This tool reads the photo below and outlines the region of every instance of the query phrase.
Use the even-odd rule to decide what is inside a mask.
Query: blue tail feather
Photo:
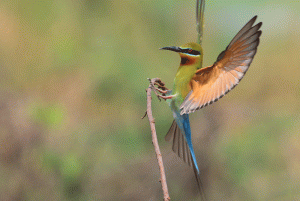
[[[193,148],[191,137],[191,131],[189,119],[189,115],[188,114],[180,115],[179,111],[173,109],[173,116],[176,122],[173,122],[165,138],[169,142],[172,138],[173,140],[173,151],[178,154],[178,156],[184,160],[184,161],[190,165],[192,165],[202,200],[206,200],[201,181],[199,168],[198,167],[195,155]]]
[[[191,137],[191,130],[189,121],[189,117],[188,114],[182,115],[183,117],[183,127],[186,140],[189,147],[189,148],[192,158],[194,165],[199,175],[199,170],[196,159],[193,148]]]
[[[193,148],[191,136],[191,131],[189,119],[189,115],[188,114],[180,115],[180,111],[174,110],[173,111],[173,117],[175,118],[176,122],[178,125],[180,129],[184,135],[186,141],[188,145],[191,156],[192,157],[193,163],[196,169],[198,174],[199,174],[199,170],[196,159]]]

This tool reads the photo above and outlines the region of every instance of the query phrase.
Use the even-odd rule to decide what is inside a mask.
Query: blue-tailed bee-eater
[[[260,29],[262,22],[253,26],[257,16],[255,16],[242,28],[232,40],[224,51],[219,54],[215,63],[209,67],[202,68],[203,52],[202,47],[196,43],[188,43],[182,46],[177,47],[173,46],[160,48],[163,50],[170,50],[179,53],[181,61],[174,80],[173,90],[162,90],[154,88],[165,95],[158,95],[163,99],[167,100],[173,113],[174,120],[165,138],[168,142],[173,138],[173,151],[187,163],[193,167],[196,178],[199,188],[201,188],[200,172],[196,161],[191,138],[191,130],[189,120],[189,113],[196,111],[218,100],[230,91],[241,81],[248,69],[257,51],[262,31]]]

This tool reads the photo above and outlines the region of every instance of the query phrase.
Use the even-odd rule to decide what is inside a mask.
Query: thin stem
[[[197,36],[197,41],[200,45],[202,44],[203,34],[204,18],[204,12],[205,4],[205,0],[197,0],[196,7],[196,21],[198,37]]]
[[[151,102],[152,98],[151,96],[151,92],[153,88],[153,83],[157,82],[159,79],[157,78],[153,78],[155,79],[151,79],[150,84],[147,90],[147,114],[149,121],[150,126],[152,135],[152,142],[154,146],[155,151],[159,167],[160,173],[160,180],[159,180],[161,183],[164,196],[164,201],[169,201],[170,199],[167,185],[164,167],[161,153],[159,148],[156,131],[155,127],[155,123],[154,119],[152,115]]]

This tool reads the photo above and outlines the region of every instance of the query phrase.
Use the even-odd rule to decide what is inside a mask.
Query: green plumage
[[[189,43],[180,47],[181,49],[185,49],[189,48],[200,52],[200,55],[191,55],[187,53],[179,53],[180,57],[185,61],[185,64],[181,63],[177,71],[174,81],[172,95],[176,95],[176,97],[172,99],[174,100],[172,101],[176,101],[176,106],[180,107],[180,105],[183,101],[186,96],[189,92],[190,88],[189,84],[192,78],[195,74],[198,69],[202,68],[203,53],[202,49],[200,45],[196,43]]]

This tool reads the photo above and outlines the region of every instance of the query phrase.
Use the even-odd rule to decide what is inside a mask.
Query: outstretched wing
[[[262,24],[261,22],[254,26],[253,25],[257,17],[255,16],[240,30],[227,47],[218,57],[216,62],[211,66],[200,69],[195,74],[190,82],[191,91],[186,97],[184,101],[180,106],[181,112],[180,114],[187,114],[193,112],[218,100],[235,87],[244,76],[248,69],[256,53],[259,42],[259,38],[262,32],[259,30]]]

